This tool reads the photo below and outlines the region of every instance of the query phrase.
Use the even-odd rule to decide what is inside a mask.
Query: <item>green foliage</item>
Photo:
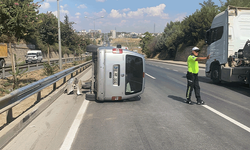
[[[144,33],[144,37],[140,38],[141,39],[140,44],[141,49],[142,47],[142,52],[148,56],[146,57],[150,57],[151,53],[148,46],[149,46],[149,44],[153,38],[153,37],[149,32],[145,32],[147,33]]]
[[[46,62],[47,63],[43,63],[44,69],[43,67],[44,75],[49,76],[54,74],[59,70],[59,66],[58,65],[54,63],[50,65],[50,64]]]
[[[57,22],[57,18],[51,13],[53,12],[48,12],[45,14],[41,14],[40,17],[42,22],[39,25],[39,34],[41,39],[44,43],[45,44],[52,45],[56,42],[57,42],[58,31]]]
[[[220,11],[224,11],[229,5],[233,6],[242,7],[250,7],[250,1],[248,0],[226,0],[226,2],[222,2],[221,0],[220,1],[222,5],[222,8],[221,6]]]
[[[41,2],[34,3],[33,0],[0,0],[0,42],[15,42],[21,39],[25,40],[28,43],[36,45],[36,49],[41,49],[45,54],[48,50],[48,46],[50,51],[58,52],[58,20],[51,12],[38,14],[38,8],[40,7],[39,3]],[[67,14],[64,21],[60,23],[61,25],[62,54],[71,54],[76,53],[78,56],[86,51],[86,46],[92,43],[90,39],[82,35],[78,35],[74,31],[73,26],[74,22],[70,22]]]
[[[28,71],[28,69],[22,69],[18,68],[25,62],[17,63],[16,56],[16,54],[14,54],[15,64],[16,62],[15,66],[16,66],[15,70],[16,69],[14,73],[14,70],[13,70],[9,72],[12,76],[16,76],[18,78],[14,79],[14,80],[13,83],[14,81],[13,89],[15,89],[19,87],[19,81],[18,77],[22,77],[24,73]]]
[[[34,31],[34,25],[38,20],[38,15],[37,17],[38,12],[37,10],[40,6],[39,7],[38,3],[33,3],[33,0],[24,0],[20,1],[12,0],[1,0],[0,3],[0,37],[3,34],[7,35],[9,38],[14,37],[18,40],[30,34],[29,30],[30,31]],[[9,39],[9,42],[11,42],[11,39]]]
[[[202,2],[204,3],[200,3],[201,8],[200,10],[196,10],[192,15],[186,17],[181,21],[169,22],[166,26],[163,33],[158,37],[152,38],[145,38],[146,36],[142,38],[141,42],[142,52],[144,52],[147,56],[147,57],[156,55],[154,54],[159,52],[165,55],[169,55],[165,57],[171,58],[174,58],[176,53],[178,49],[183,47],[183,45],[187,46],[191,46],[199,44],[200,47],[204,46],[200,44],[205,44],[204,42],[200,42],[200,41],[204,41],[206,33],[206,31],[210,28],[213,18],[220,12],[219,10],[220,8],[211,1],[213,0],[209,0],[207,1]],[[166,58],[162,56],[161,56],[161,58]],[[146,35],[149,36],[149,33]],[[152,44],[147,44],[150,43]]]
[[[12,84],[8,82],[4,82],[3,85],[5,87],[7,87],[11,85]]]
[[[92,60],[92,56],[87,56],[86,59],[86,61]]]
[[[78,61],[74,61],[72,62],[73,66],[79,65],[79,62]]]
[[[1,95],[0,93],[1,97],[3,94],[4,93],[5,93],[9,94],[10,92],[10,91],[6,89],[0,88]]]

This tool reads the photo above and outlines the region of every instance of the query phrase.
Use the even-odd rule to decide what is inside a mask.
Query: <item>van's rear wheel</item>
[[[219,65],[216,65],[212,67],[211,76],[211,80],[212,78],[213,83],[217,84],[221,82],[220,78],[221,74],[221,70]]]

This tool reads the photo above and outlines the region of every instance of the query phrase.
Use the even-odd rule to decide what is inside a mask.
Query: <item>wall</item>
[[[188,47],[187,47],[183,50],[177,50],[177,52],[175,58],[176,61],[184,61],[186,62],[189,55],[192,54],[192,48],[195,46],[190,46]],[[207,46],[203,46],[203,47],[200,52],[199,55],[201,57],[206,57],[207,55]],[[202,61],[199,63],[206,63],[206,61]]]
[[[25,56],[27,53],[27,51],[31,50],[35,50],[35,45],[18,44],[17,45],[13,44],[12,45],[12,50],[15,55],[16,53],[17,61],[20,62],[25,61]],[[11,63],[11,53],[10,51],[9,44],[7,44],[8,46],[8,56],[5,60],[7,63]],[[59,53],[53,52],[51,52],[50,55],[50,59],[55,58],[59,58]],[[64,54],[63,58],[72,57],[74,57],[74,55],[72,54],[68,56],[67,54]],[[48,57],[47,58],[47,53],[43,53],[43,59],[47,59]]]

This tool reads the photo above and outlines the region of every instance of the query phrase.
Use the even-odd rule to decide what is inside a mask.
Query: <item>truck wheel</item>
[[[3,61],[5,60],[1,60],[0,63],[0,68],[1,70],[3,66],[4,67],[5,62]]]
[[[211,76],[211,80],[212,78],[213,83],[218,84],[221,82],[220,78],[221,74],[221,70],[219,65],[216,65],[212,67]]]
[[[247,78],[249,88],[250,86],[250,69],[247,73]]]

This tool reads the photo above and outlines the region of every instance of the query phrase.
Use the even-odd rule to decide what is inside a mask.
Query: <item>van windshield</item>
[[[134,94],[142,91],[143,81],[143,62],[142,58],[135,56],[130,55],[126,55],[126,76],[125,80],[126,84],[125,93],[127,95]]]
[[[26,55],[37,55],[37,53],[29,53]]]

